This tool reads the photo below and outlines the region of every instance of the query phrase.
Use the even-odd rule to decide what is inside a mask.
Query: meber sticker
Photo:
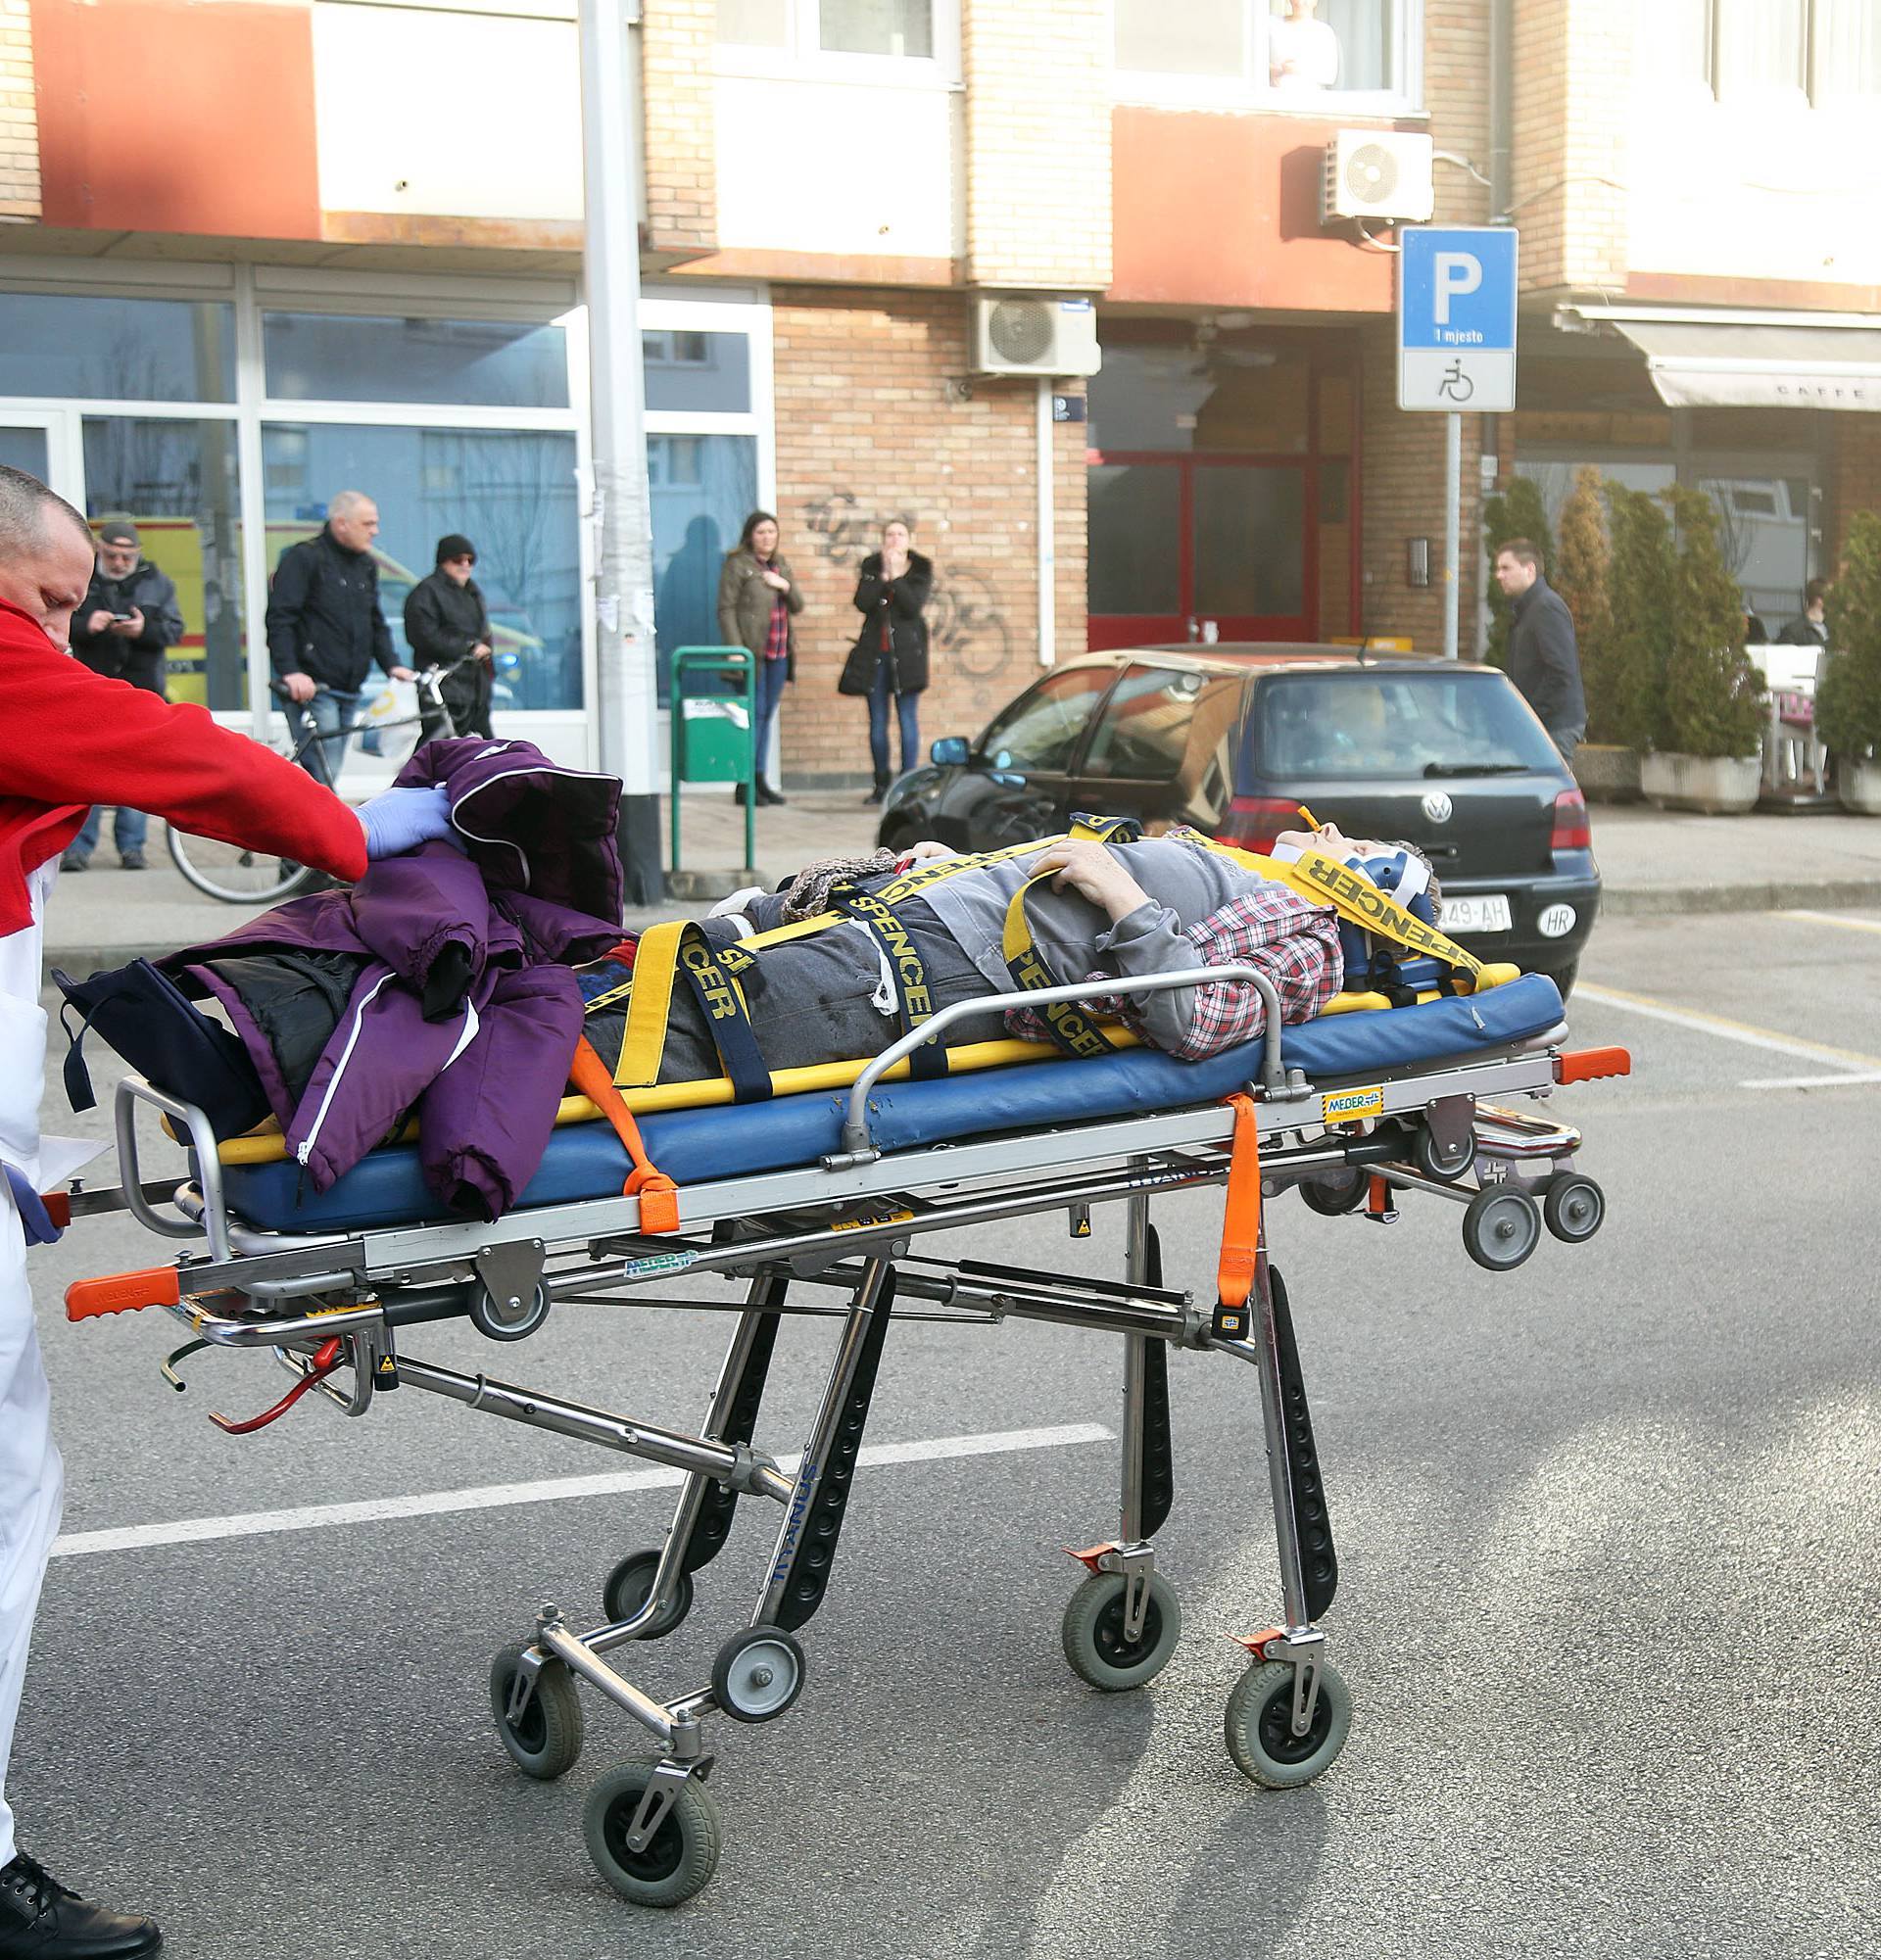
[[[1366,1118],[1383,1116],[1384,1087],[1380,1084],[1323,1095],[1323,1122],[1329,1123],[1350,1122]]]

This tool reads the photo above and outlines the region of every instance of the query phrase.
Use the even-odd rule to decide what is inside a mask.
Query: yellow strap
[[[1060,983],[1037,951],[1025,906],[1029,892],[1039,883],[1058,874],[1047,871],[1026,881],[1009,901],[1002,936],[1002,956],[1015,981],[1025,989],[1041,989]],[[1069,1054],[1095,1055],[1112,1052],[1115,1045],[1083,1003],[1061,1001],[1037,1010],[1051,1030],[1053,1040]]]
[[[629,1002],[620,1053],[614,1073],[615,1085],[625,1088],[647,1087],[656,1083],[668,1026],[680,943],[692,922],[680,921],[651,926],[643,933],[636,952],[633,989]]]

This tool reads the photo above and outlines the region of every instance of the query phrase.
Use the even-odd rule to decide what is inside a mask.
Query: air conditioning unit
[[[1322,223],[1326,225],[1359,220],[1426,222],[1433,216],[1433,140],[1424,134],[1375,130],[1341,130],[1327,143],[1325,155]]]
[[[972,300],[973,372],[983,375],[1086,376],[1098,373],[1101,362],[1094,302],[1090,299],[1013,294],[977,296]]]

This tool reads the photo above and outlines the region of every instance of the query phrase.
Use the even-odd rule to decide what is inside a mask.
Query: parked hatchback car
[[[896,847],[929,837],[962,849],[989,850],[1064,828],[1073,811],[1136,817],[1152,832],[1181,822],[1255,851],[1299,823],[1300,805],[1351,836],[1412,840],[1426,852],[1443,885],[1443,927],[1477,955],[1548,973],[1568,991],[1599,907],[1600,886],[1583,797],[1545,729],[1502,671],[1471,663],[1311,647],[1146,648],[1094,653],[1055,666],[1000,710],[978,738],[936,741],[931,764],[902,776],[886,797],[878,837]]]

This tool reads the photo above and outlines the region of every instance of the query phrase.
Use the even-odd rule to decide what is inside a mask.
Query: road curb
[[[1794,880],[1724,885],[1605,888],[1602,899],[1602,914],[1616,917],[1659,917],[1680,914],[1764,912],[1800,908],[1816,909],[1853,906],[1881,907],[1881,878],[1835,880]]]

